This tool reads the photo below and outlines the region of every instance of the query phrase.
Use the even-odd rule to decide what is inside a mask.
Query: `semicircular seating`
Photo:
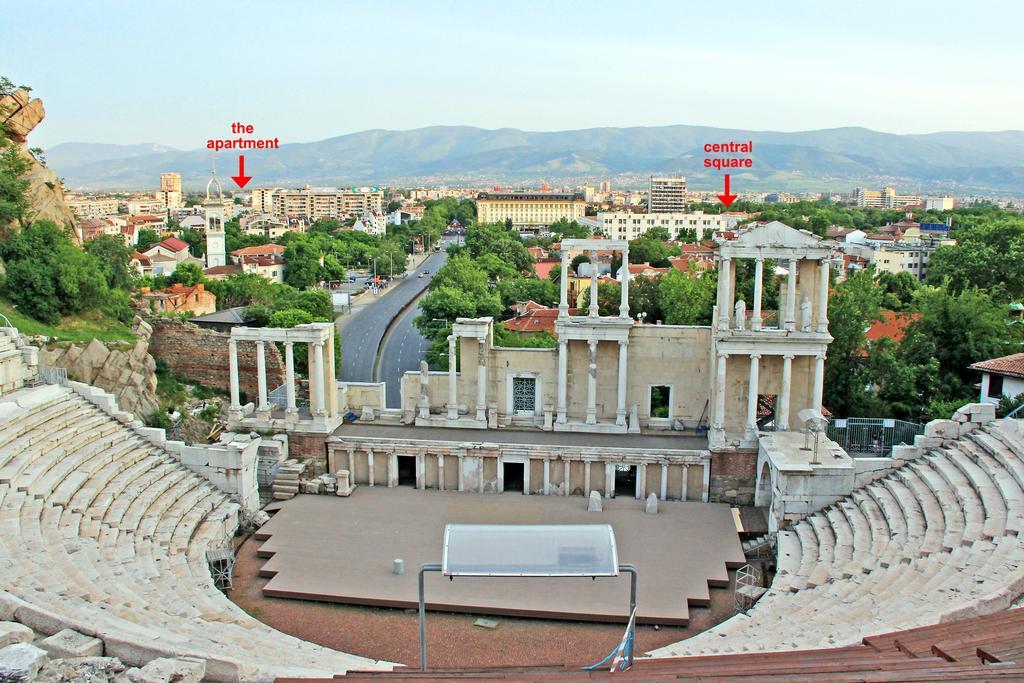
[[[0,618],[17,620],[47,635],[67,627],[103,639],[106,653],[138,666],[158,657],[194,657],[206,660],[206,677],[212,680],[260,680],[278,676],[336,675],[350,669],[389,669],[393,665],[335,651],[281,633],[255,620],[229,600],[214,585],[206,560],[206,550],[224,547],[237,528],[240,505],[169,455],[67,388],[44,386],[16,391],[0,399],[0,601]]]
[[[931,451],[779,533],[777,574],[767,593],[746,615],[740,614],[692,638],[651,652],[658,657],[850,645],[868,634],[924,626],[957,617],[1004,610],[1024,593],[1024,539],[1018,533],[1024,525],[1024,428],[1020,419],[995,421]]]

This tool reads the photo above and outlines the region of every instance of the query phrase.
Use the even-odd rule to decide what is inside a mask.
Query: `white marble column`
[[[718,323],[718,330],[725,331],[729,329],[729,318],[732,306],[731,298],[730,268],[731,258],[721,258],[719,261],[719,276],[717,293]]]
[[[458,470],[457,475],[457,489],[460,493],[464,491],[464,455],[460,453],[457,457],[458,459],[457,466]]]
[[[564,318],[568,316],[568,289],[569,273],[568,273],[570,262],[568,249],[563,249],[561,253],[560,297],[559,308],[559,317]]]
[[[230,405],[230,409],[234,411],[241,411],[238,366],[237,341],[232,338],[229,341],[229,373]]]
[[[595,317],[599,315],[598,296],[598,260],[597,251],[591,251],[590,254],[590,299],[588,313],[589,317]]]
[[[346,469],[350,472],[350,481],[354,483],[355,471],[355,464],[354,457],[355,450],[353,447],[347,448],[347,465]]]
[[[567,459],[563,459],[563,480],[564,484],[563,491],[563,495],[566,496],[570,495],[571,481],[571,462]]]
[[[446,490],[444,468],[445,454],[438,454],[437,457],[438,484],[438,488],[441,492]]]
[[[524,463],[523,472],[524,470],[523,485],[523,491],[524,495],[530,495],[531,484],[530,480],[531,466],[531,461],[529,457],[527,457]]]
[[[764,262],[763,258],[759,257],[755,261],[754,290],[754,297],[751,324],[751,329],[756,331],[761,329],[762,325],[762,316],[761,311],[762,305],[763,283],[763,270]]]
[[[264,341],[256,341],[257,357],[258,404],[257,410],[262,411],[269,411],[270,408],[268,398],[266,368]]]
[[[759,364],[760,354],[751,354],[750,357],[747,404],[746,429],[748,438],[756,438],[757,430],[758,393],[759,383]]]
[[[557,391],[557,414],[556,421],[563,425],[567,420],[567,385],[568,341],[564,339],[559,339],[558,364]]]
[[[709,502],[711,471],[710,461],[703,462],[702,492],[702,502]]]
[[[449,364],[448,377],[448,393],[447,416],[448,421],[458,419],[457,373],[457,364],[456,351],[457,337],[453,334],[448,336],[448,360]]]
[[[374,454],[371,449],[367,449],[366,453],[368,469],[368,486],[372,487],[375,485],[374,458]]]
[[[668,469],[668,465],[662,462],[661,467],[659,493],[659,498],[663,501],[667,499],[667,489]]]
[[[486,390],[487,372],[485,362],[485,338],[478,338],[478,379],[476,407],[476,421],[486,422]]]
[[[504,493],[504,458],[499,454],[496,458],[496,485],[498,493]]]
[[[779,403],[776,412],[777,430],[785,431],[789,429],[789,420],[790,402],[792,379],[792,364],[794,357],[791,353],[783,356],[783,368],[781,382],[781,391],[778,399]]]
[[[585,460],[583,464],[584,464],[584,495],[589,496],[591,488],[591,463],[589,460]]]
[[[626,404],[627,382],[627,366],[628,342],[624,340],[618,342],[619,346],[617,399],[616,408],[616,425],[626,427]]]
[[[286,378],[286,397],[287,399],[286,414],[293,415],[297,413],[296,400],[296,393],[293,348],[293,342],[288,341],[284,342],[285,350]]]
[[[425,454],[418,454],[415,461],[416,465],[416,488],[422,490],[426,489],[426,476],[425,467],[426,463]]]
[[[543,463],[543,495],[550,495],[550,458],[544,458]]]
[[[719,353],[717,357],[715,410],[713,428],[720,433],[724,430],[725,407],[726,401],[726,385],[727,363],[728,354],[723,353]]]
[[[386,484],[388,488],[394,488],[398,486],[398,464],[397,460],[398,454],[394,451],[387,453],[386,464]]]
[[[637,474],[635,490],[635,499],[644,499],[646,495],[646,470],[647,466],[646,463],[641,463],[637,465]]]
[[[315,363],[315,380],[311,378],[316,397],[316,408],[314,412],[315,415],[326,415],[325,382],[326,384],[324,365],[323,342],[316,342],[313,344]]]
[[[829,261],[824,257],[819,264],[819,275],[818,308],[817,324],[816,331],[820,333],[827,332],[829,323],[827,315],[829,287]]]
[[[629,318],[629,313],[630,309],[628,296],[629,282],[629,270],[628,272],[629,257],[628,246],[622,249],[622,259],[620,283],[620,309],[619,314],[621,318]]]
[[[796,288],[799,263],[797,259],[790,259],[788,263],[788,271],[786,287],[785,316],[785,329],[791,331],[795,329]]]
[[[611,463],[605,463],[604,467],[605,471],[605,497],[610,498],[614,496],[615,492],[615,466]]]
[[[588,341],[589,352],[588,375],[588,385],[586,416],[586,424],[597,424],[596,409],[597,375],[597,340],[592,339]]]
[[[816,410],[820,412],[823,405],[823,393],[824,375],[825,353],[815,356],[815,365],[813,383],[813,398],[812,407]]]
[[[687,501],[688,483],[688,471],[689,467],[686,463],[681,466],[681,492],[680,501]]]

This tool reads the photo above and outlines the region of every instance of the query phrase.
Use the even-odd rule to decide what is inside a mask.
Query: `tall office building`
[[[648,213],[673,213],[686,211],[686,177],[657,177],[650,177]]]

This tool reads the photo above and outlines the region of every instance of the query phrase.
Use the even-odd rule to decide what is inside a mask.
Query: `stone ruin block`
[[[958,439],[960,432],[960,425],[953,420],[945,419],[939,419],[931,421],[925,425],[924,435],[941,439]]]
[[[50,657],[57,659],[85,657],[95,657],[103,655],[103,642],[99,638],[91,637],[70,629],[64,629],[49,637],[40,641],[39,646],[47,652]]]

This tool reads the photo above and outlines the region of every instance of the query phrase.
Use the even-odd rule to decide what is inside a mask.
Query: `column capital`
[[[827,356],[825,352],[820,352],[815,354],[815,358],[822,361],[826,360]]]
[[[716,356],[720,359],[727,359],[731,355],[727,352],[723,351],[718,351]]]
[[[753,354],[749,354],[750,359],[753,360],[758,360],[762,357],[762,353],[751,353]]]
[[[791,361],[795,358],[795,354],[790,353],[788,354],[783,354],[783,356],[784,360],[788,360]]]
[[[286,348],[288,348],[293,347],[293,346],[295,342],[290,340],[287,340],[283,342]]]

